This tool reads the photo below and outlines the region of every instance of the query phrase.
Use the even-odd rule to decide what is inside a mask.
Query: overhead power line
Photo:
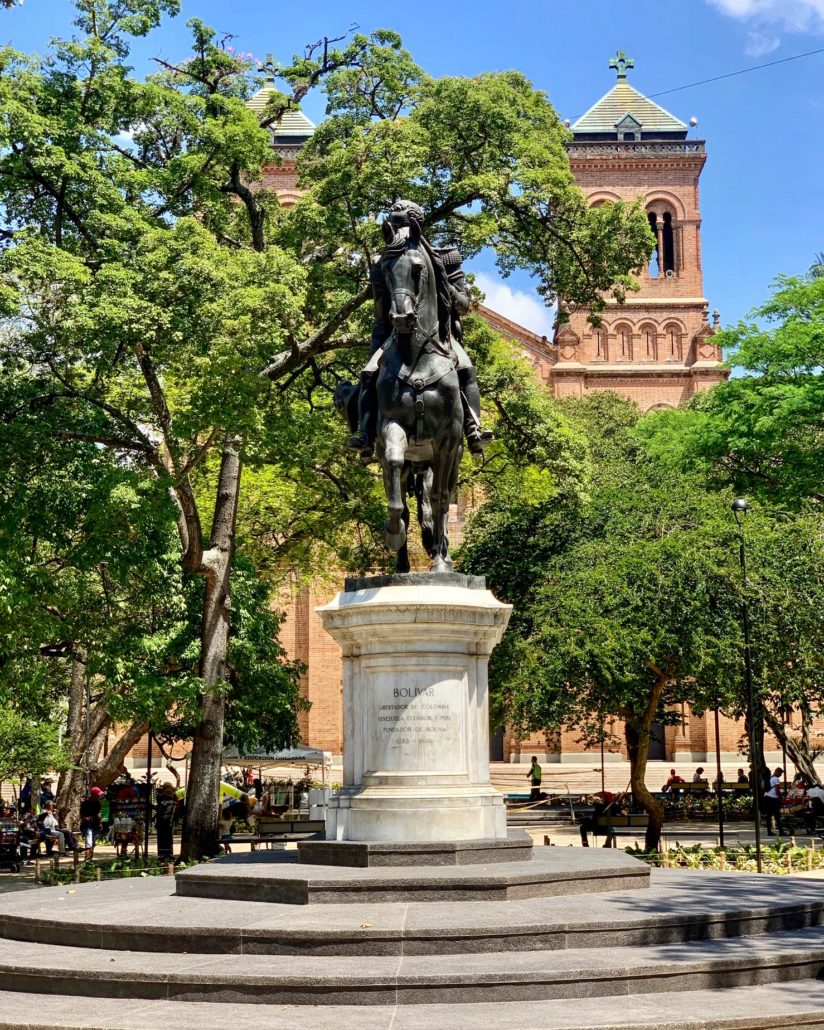
[[[785,58],[742,69],[678,87],[647,95],[649,99],[662,96],[687,89],[755,71],[794,61],[819,54],[824,53],[824,47],[815,50]]]

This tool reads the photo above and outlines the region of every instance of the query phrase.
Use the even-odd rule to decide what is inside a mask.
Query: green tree
[[[728,364],[734,370],[731,378],[677,411],[663,411],[641,424],[643,436],[653,453],[676,466],[689,464],[721,484],[729,484],[737,491],[797,508],[811,498],[818,503],[823,499],[822,472],[824,465],[824,378],[820,372],[824,363],[824,279],[816,265],[806,276],[777,278],[772,298],[752,313],[752,320],[727,328],[716,338],[729,353]]]
[[[66,753],[59,743],[56,726],[51,721],[33,722],[10,709],[0,709],[0,782],[19,778],[24,775],[39,776],[47,771],[64,768],[67,760]]]
[[[707,490],[697,475],[678,474],[650,458],[632,432],[640,415],[629,402],[604,393],[564,406],[590,439],[592,464],[590,495],[580,504],[534,503],[526,496],[520,505],[507,508],[492,499],[471,524],[463,567],[486,572],[493,588],[516,606],[508,637],[493,656],[492,674],[497,706],[521,731],[577,726],[587,738],[595,740],[605,717],[624,720],[633,795],[649,814],[647,848],[658,847],[664,809],[645,787],[645,775],[652,723],[677,721],[681,701],[698,710],[719,706],[735,715],[743,712],[740,618],[740,580],[734,531],[726,495]],[[789,520],[761,514],[748,527],[753,565],[752,597],[755,663],[760,696],[766,700],[776,688],[822,696],[821,627],[812,632],[811,612],[821,611],[824,565],[821,527],[816,520]]]
[[[67,762],[62,770],[57,797],[59,811],[73,824],[88,780],[104,788],[116,777],[129,750],[151,727],[161,739],[188,737],[197,717],[200,598],[195,583],[181,583],[179,572],[180,549],[171,506],[139,469],[117,459],[115,451],[75,440],[54,444],[50,408],[0,425],[0,698],[5,709],[34,724],[64,725]],[[279,746],[297,739],[298,669],[286,660],[276,640],[280,615],[270,608],[268,589],[246,555],[235,557],[235,582],[226,675],[233,688],[227,710],[227,740],[253,746]],[[12,375],[7,375],[0,390],[21,399]]]
[[[642,265],[651,243],[646,221],[638,205],[588,209],[572,179],[563,146],[567,135],[547,100],[515,72],[435,81],[418,69],[392,32],[354,37],[343,49],[311,48],[278,72],[281,85],[259,117],[244,103],[261,80],[198,20],[192,19],[192,54],[178,63],[159,61],[159,73],[139,82],[127,65],[131,37],[145,35],[179,6],[177,0],[78,0],[78,35],[56,43],[45,61],[6,49],[0,52],[0,199],[6,248],[0,260],[0,302],[4,316],[0,360],[19,377],[24,417],[48,407],[55,437],[105,447],[136,468],[175,511],[182,571],[199,589],[198,705],[183,848],[189,858],[216,847],[217,790],[226,711],[232,601],[232,558],[237,545],[242,467],[294,471],[312,440],[295,439],[294,425],[307,419],[306,384],[333,373],[338,352],[364,344],[369,335],[368,268],[379,248],[380,232],[374,213],[400,195],[423,203],[431,232],[443,240],[459,240],[469,252],[494,245],[504,270],[520,265],[536,273],[547,300],[558,294],[597,309],[605,293],[631,289],[630,271]],[[324,82],[330,111],[301,161],[307,197],[288,211],[257,184],[271,155],[269,131],[281,116]],[[269,481],[280,503],[285,493]]]

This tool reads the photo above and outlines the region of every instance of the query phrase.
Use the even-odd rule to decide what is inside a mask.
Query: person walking
[[[27,777],[21,789],[19,800],[19,810],[21,818],[25,818],[31,811],[32,803],[32,794],[33,786],[31,777]]]
[[[531,765],[526,778],[530,781],[531,785],[530,801],[541,801],[541,794],[542,770],[537,760],[537,756],[532,756]]]

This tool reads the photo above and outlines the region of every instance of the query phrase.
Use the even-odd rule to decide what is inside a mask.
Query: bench
[[[280,819],[269,817],[258,817],[258,832],[249,834],[234,834],[222,839],[230,845],[234,844],[249,843],[253,851],[263,845],[267,846],[273,843],[286,843],[290,841],[298,841],[317,834],[325,833],[325,821],[321,819]]]
[[[602,815],[596,816],[594,821],[595,825],[593,832],[594,836],[604,835],[614,840],[618,836],[640,836],[639,831],[645,832],[649,821],[647,813],[629,813],[631,814]]]

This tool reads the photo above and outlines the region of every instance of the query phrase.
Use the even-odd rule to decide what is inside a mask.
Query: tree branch
[[[310,337],[296,346],[275,356],[267,367],[263,368],[260,374],[274,380],[290,372],[300,364],[317,354],[330,350],[360,346],[363,342],[359,340],[338,340],[330,343],[335,333],[356,310],[372,297],[372,289],[369,285],[343,305],[339,310],[323,327]]]
[[[156,449],[143,443],[123,438],[114,437],[91,433],[85,433],[66,430],[56,430],[55,435],[58,439],[69,440],[77,440],[102,444],[119,449],[138,451],[150,455],[156,455]]]
[[[263,252],[266,246],[264,233],[265,213],[259,206],[254,192],[242,182],[238,162],[233,162],[230,172],[230,182],[220,187],[221,192],[234,194],[240,198],[246,209],[249,220],[253,246],[257,252]]]

